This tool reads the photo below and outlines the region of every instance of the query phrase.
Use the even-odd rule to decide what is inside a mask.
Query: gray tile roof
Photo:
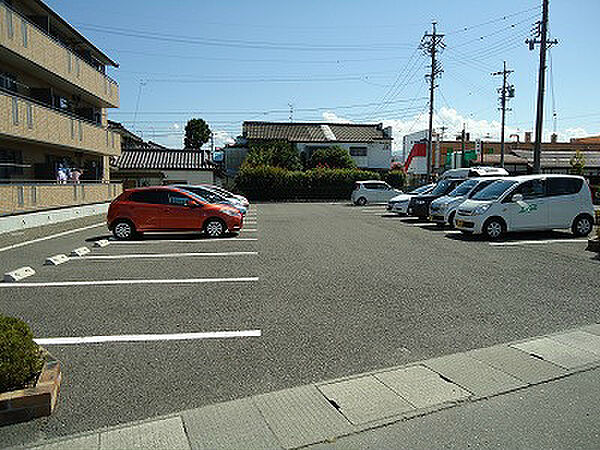
[[[181,150],[145,150],[124,150],[119,157],[114,160],[112,164],[115,168],[122,170],[207,170],[214,168],[207,152],[203,151]]]
[[[341,124],[322,122],[324,123],[310,122],[306,123],[284,122],[252,122],[248,121],[243,123],[243,137],[247,139],[268,140],[286,140],[290,142],[355,142],[365,143],[383,140],[391,140],[391,138],[385,135],[382,124]]]

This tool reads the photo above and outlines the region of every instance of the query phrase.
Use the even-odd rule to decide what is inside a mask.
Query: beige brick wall
[[[0,134],[23,139],[67,147],[75,150],[91,152],[107,156],[119,156],[121,144],[119,134],[81,120],[73,119],[65,114],[59,112],[8,94],[0,92]],[[15,123],[14,100],[17,104],[17,123]]]
[[[7,15],[7,6],[0,2],[0,45],[35,63],[105,102],[109,107],[119,107],[119,88],[117,83],[98,71],[86,62],[39,30],[20,15],[12,11]],[[12,28],[7,22],[11,16]],[[26,34],[27,45],[25,46],[24,34]]]
[[[60,184],[0,185],[0,215],[11,214],[22,212],[90,204],[111,201],[123,192],[122,183],[83,183],[81,184]]]

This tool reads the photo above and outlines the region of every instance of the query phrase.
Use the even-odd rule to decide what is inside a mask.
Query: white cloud
[[[214,132],[213,130],[215,148],[220,147],[221,147],[227,144],[231,144],[235,142],[234,138],[226,131],[222,130],[215,130]]]
[[[173,129],[178,130],[182,127],[177,123],[173,123],[172,126]]]
[[[323,119],[327,122],[338,123],[352,123],[352,121],[350,120],[339,116],[333,112],[329,111],[327,111],[322,113],[322,115]]]
[[[445,127],[444,134],[444,139],[453,140],[460,134],[464,126],[471,139],[478,139],[500,141],[501,125],[500,121],[479,120],[475,118],[466,116],[451,108],[443,107],[434,114],[433,123],[435,132],[441,132],[441,126]],[[400,151],[402,146],[402,139],[404,135],[428,129],[428,112],[420,114],[416,114],[412,117],[405,119],[381,118],[374,122],[380,121],[386,126],[391,126],[394,140],[393,147],[394,151]],[[559,142],[567,142],[572,138],[582,137],[591,135],[584,128],[569,128],[557,132]],[[515,139],[513,135],[518,135],[521,142],[524,141],[525,131],[535,131],[533,130],[516,128],[509,125],[505,129],[505,138],[507,142]],[[325,121],[351,123],[352,121],[344,118],[331,111],[322,114]],[[544,141],[550,141],[552,131],[544,131]]]

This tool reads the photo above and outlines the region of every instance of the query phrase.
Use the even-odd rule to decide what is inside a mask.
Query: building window
[[[67,53],[68,73],[71,73],[72,71],[72,55],[70,51],[68,50],[66,50]]]
[[[106,130],[106,147],[110,146],[109,145],[109,130]]]
[[[12,39],[14,35],[13,23],[12,18],[12,11],[7,8],[6,7],[6,12],[7,30],[8,38]]]
[[[368,149],[366,148],[368,147],[350,147],[349,151],[351,156],[358,156],[356,157],[363,156],[367,156]]]
[[[79,58],[76,57],[75,60],[75,66],[76,76],[79,77],[80,75],[80,62]]]
[[[115,146],[115,133],[113,133],[115,132],[111,133],[111,139],[112,141],[111,145],[113,149]]]
[[[13,124],[18,126],[19,122],[19,115],[18,100],[16,97],[12,97],[12,112]]]
[[[15,175],[23,175],[23,156],[21,151],[8,150],[4,150],[0,149],[0,179],[7,179]]]
[[[70,120],[71,128],[71,138],[74,139],[75,139],[75,123],[74,119],[71,118]]]
[[[33,106],[31,103],[27,103],[26,113],[27,117],[27,125],[29,129],[33,129]]]
[[[28,46],[28,35],[27,22],[23,19],[22,18],[21,25],[21,31],[22,35],[23,45],[26,49]]]
[[[80,119],[78,122],[79,140],[82,141],[83,139],[83,127],[82,122]]]

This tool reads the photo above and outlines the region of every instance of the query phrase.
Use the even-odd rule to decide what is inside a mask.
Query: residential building
[[[248,148],[253,142],[281,140],[294,144],[302,159],[309,160],[313,152],[317,150],[334,146],[338,146],[347,150],[359,168],[370,169],[389,169],[391,164],[392,131],[391,127],[385,127],[381,124],[357,124],[320,122],[261,122],[247,121],[243,123],[242,140]],[[225,149],[227,162],[227,146]],[[235,155],[239,161],[239,155]]]
[[[40,0],[0,1],[0,181],[31,180],[56,180],[59,165],[83,169],[81,180],[110,180],[109,157],[119,155],[121,147],[119,134],[107,128],[107,108],[119,108],[119,88],[116,82],[106,75],[106,66],[119,66],[55,12]]]
[[[121,142],[122,146],[120,156],[111,159],[111,179],[122,181],[124,189],[147,186],[171,184],[215,184],[214,165],[211,159],[211,151],[191,149],[171,149],[151,141],[147,142],[117,122],[109,121],[109,127],[121,136]]]

